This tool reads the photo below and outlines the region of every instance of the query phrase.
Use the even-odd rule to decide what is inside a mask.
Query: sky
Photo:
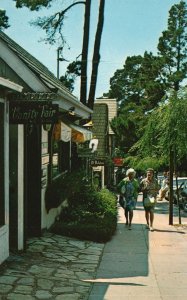
[[[110,85],[110,79],[114,74],[117,69],[122,69],[127,56],[139,55],[143,55],[145,51],[151,52],[157,55],[157,47],[159,38],[163,31],[167,29],[167,25],[170,9],[174,4],[178,4],[181,0],[105,0],[105,14],[100,53],[101,57],[98,74],[96,93],[96,98],[101,96],[109,91]],[[16,9],[14,0],[0,0],[0,8],[5,10],[9,19],[10,27],[4,31],[6,34],[36,58],[41,62],[55,75],[57,74],[57,53],[58,43],[52,46],[40,40],[45,37],[45,33],[39,27],[31,26],[29,22],[35,20],[37,17],[49,15],[66,7],[74,1],[72,0],[54,0],[54,5],[49,9],[44,8],[38,12],[31,12],[28,8]],[[84,6],[78,5],[69,11],[66,17],[63,32],[66,42],[61,55],[70,62],[63,61],[59,63],[59,75],[64,75],[68,64],[81,54],[82,46],[82,39],[84,15]],[[88,67],[88,80],[90,77],[91,67],[91,63],[93,52],[94,38],[96,29],[98,6],[99,0],[92,0],[90,36]],[[79,98],[79,93],[80,81],[77,80],[73,94]]]

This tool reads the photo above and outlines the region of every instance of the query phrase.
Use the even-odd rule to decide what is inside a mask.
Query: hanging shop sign
[[[49,124],[56,123],[58,120],[58,112],[59,108],[58,104],[53,104],[46,101],[10,101],[9,110],[9,122],[12,124]]]
[[[123,159],[124,158],[117,157],[113,158],[113,160],[114,166],[123,166]]]
[[[105,165],[105,161],[100,159],[93,159],[95,160],[91,160],[90,164],[92,165],[90,166],[104,166]]]

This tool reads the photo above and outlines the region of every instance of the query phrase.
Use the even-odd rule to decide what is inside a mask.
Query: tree
[[[100,60],[100,46],[102,33],[104,21],[104,16],[105,0],[100,0],[99,15],[97,29],[95,39],[94,50],[92,62],[92,71],[91,78],[89,95],[88,100],[88,105],[92,110],[94,104],[96,87],[98,71],[98,68]]]
[[[116,71],[110,82],[110,89],[107,97],[117,98],[119,106],[118,117],[112,121],[112,126],[114,131],[117,135],[117,139],[121,148],[129,150],[131,155],[137,155],[139,144],[139,139],[149,133],[150,126],[156,129],[156,124],[153,124],[153,120],[149,125],[149,116],[156,107],[160,107],[169,88],[173,88],[177,91],[187,75],[187,13],[185,1],[181,1],[178,5],[175,5],[170,9],[168,21],[168,29],[163,32],[158,44],[158,55],[154,56],[150,53],[145,52],[143,57],[137,56],[127,57],[124,68]],[[157,113],[150,117],[157,119]],[[150,149],[153,149],[152,144],[150,144]]]
[[[81,62],[79,61],[75,61],[77,62],[73,62],[68,65],[67,70],[65,74],[65,75],[60,77],[60,81],[64,84],[65,88],[66,86],[71,93],[74,89],[74,84],[76,77],[81,75]]]
[[[138,153],[139,157],[154,157],[158,160],[161,160],[167,164],[169,164],[169,153],[172,148],[173,154],[174,152],[175,165],[180,165],[181,162],[186,159],[187,139],[187,121],[186,117],[187,111],[187,92],[186,88],[181,88],[178,92],[174,91],[174,90],[170,92],[168,98],[158,107],[154,109],[150,115],[144,134],[138,142],[133,146],[138,149]]]
[[[162,36],[160,37],[158,45],[159,55],[162,59],[162,67],[161,72],[162,76],[166,83],[167,83],[168,87],[173,88],[177,91],[180,87],[180,83],[187,77],[187,5],[185,1],[180,1],[180,3],[172,6],[169,12],[168,26],[167,30],[163,31]]]
[[[93,69],[91,78],[89,98],[87,103],[87,66],[88,54],[89,34],[90,18],[91,0],[86,0],[82,1],[75,1],[65,9],[61,11],[57,12],[49,17],[38,18],[34,24],[40,27],[46,31],[47,36],[45,40],[51,44],[55,44],[59,38],[63,47],[66,42],[63,35],[62,30],[64,22],[65,14],[74,6],[81,4],[85,5],[85,10],[84,29],[82,49],[81,72],[81,80],[80,97],[80,101],[84,104],[86,104],[93,109],[97,79],[98,68],[100,55],[99,54],[100,45],[103,26],[104,14],[104,8],[105,0],[100,0],[100,4],[98,24],[95,40],[95,43],[93,57]],[[42,7],[50,8],[51,5],[54,0],[14,0],[18,9],[24,6],[28,7],[31,10],[38,10]]]
[[[6,12],[5,11],[0,9],[0,30],[1,30],[5,29],[9,27],[8,21],[8,17],[6,16]]]
[[[140,105],[144,106],[144,111],[147,111],[153,108],[160,101],[164,94],[165,86],[159,79],[160,73],[160,66],[161,60],[156,56],[151,53],[145,52],[143,57],[139,55],[137,56],[127,57],[125,64],[123,69],[117,70],[113,76],[110,81],[110,89],[108,95],[110,98],[116,97],[119,104],[122,109],[131,102]]]
[[[81,71],[81,78],[80,97],[80,101],[84,104],[86,105],[87,101],[87,71],[88,55],[89,37],[90,19],[91,0],[86,0],[85,13],[84,21],[85,19],[84,26],[83,41],[82,52]]]
[[[165,88],[164,84],[158,81],[160,69],[160,60],[155,56],[150,53],[145,52],[143,57],[139,55],[137,56],[127,57],[124,68],[116,71],[110,82],[111,84],[108,96],[112,98],[117,98],[119,106],[118,114],[117,118],[114,118],[111,124],[113,130],[117,137],[118,145],[126,154],[129,150],[137,141],[142,135],[144,131],[144,127],[148,119],[149,113],[161,100],[164,94]]]

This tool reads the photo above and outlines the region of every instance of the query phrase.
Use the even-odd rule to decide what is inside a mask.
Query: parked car
[[[157,178],[159,185],[162,186],[162,183],[165,178],[163,175],[158,175]]]
[[[177,188],[177,182],[178,184],[178,188],[185,182],[187,182],[187,177],[179,177],[176,179],[177,178],[173,178],[173,190],[176,190]]]
[[[180,177],[176,180],[174,177],[173,184],[173,200],[175,204],[179,204],[182,209],[187,210],[187,177]],[[177,193],[177,183],[178,185],[178,196]]]
[[[187,212],[187,181],[185,181],[182,187],[181,192],[182,203],[182,207],[185,212]]]
[[[187,182],[187,177],[179,177],[176,179],[177,178],[173,178],[173,200],[174,204],[178,204],[178,200],[181,208],[183,208],[183,199],[181,195],[181,193],[183,189],[184,183],[186,186]],[[168,183],[165,187],[165,191],[164,198],[169,201],[169,185]],[[179,200],[178,199],[177,194],[177,187],[178,185]],[[161,189],[159,192],[159,198],[161,194]]]

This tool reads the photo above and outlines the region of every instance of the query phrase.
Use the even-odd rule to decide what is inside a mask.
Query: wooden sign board
[[[49,103],[45,101],[10,101],[9,108],[9,122],[12,124],[47,124],[56,123],[58,119],[58,112],[59,106],[56,104]]]

